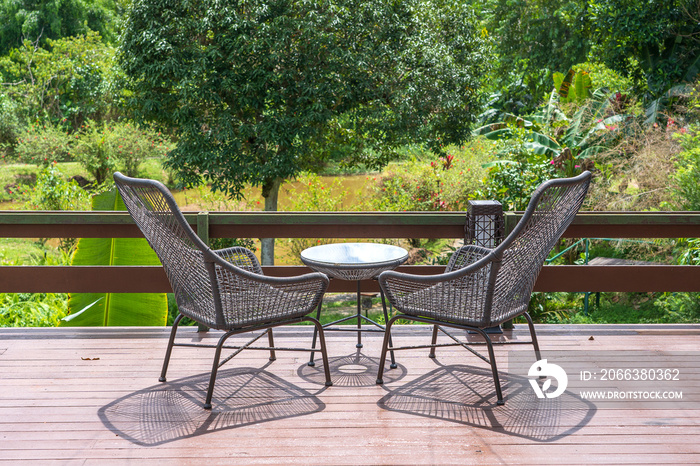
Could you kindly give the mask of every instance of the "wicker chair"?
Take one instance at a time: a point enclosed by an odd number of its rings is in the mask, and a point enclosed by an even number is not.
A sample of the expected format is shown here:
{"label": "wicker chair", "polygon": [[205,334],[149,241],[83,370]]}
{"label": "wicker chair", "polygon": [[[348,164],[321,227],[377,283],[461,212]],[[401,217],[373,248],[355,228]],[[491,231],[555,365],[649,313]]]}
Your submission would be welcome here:
{"label": "wicker chair", "polygon": [[[160,259],[173,289],[180,313],[174,321],[163,365],[160,381],[164,382],[173,346],[208,346],[175,343],[175,337],[180,320],[185,316],[206,327],[225,331],[217,343],[204,409],[211,409],[211,401],[218,368],[245,348],[270,350],[270,360],[275,360],[275,351],[290,348],[274,348],[272,327],[302,321],[312,321],[318,332],[327,386],[332,385],[322,325],[315,319],[307,316],[321,301],[329,282],[328,277],[321,273],[313,273],[291,278],[266,277],[257,259],[250,250],[240,247],[212,250],[197,236],[185,219],[167,188],[157,181],[131,178],[115,172],[114,179],[129,212]],[[265,329],[262,334],[242,346],[223,346],[231,335]],[[248,346],[267,332],[269,347],[253,348]],[[238,350],[220,363],[222,348],[232,348]],[[311,348],[306,349],[292,348],[311,352]]]}
{"label": "wicker chair", "polygon": [[[428,276],[411,275],[394,271],[383,272],[379,277],[379,283],[386,296],[398,312],[387,324],[380,361],[377,383],[381,385],[387,351],[409,348],[389,348],[392,325],[398,318],[434,324],[430,355],[435,358],[435,347],[461,345],[491,365],[497,396],[497,404],[504,405],[491,338],[484,330],[522,315],[527,319],[532,340],[524,343],[533,345],[538,361],[540,354],[534,327],[527,310],[534,284],[547,256],[576,215],[585,197],[591,178],[591,173],[587,171],[574,178],[550,180],[544,183],[535,191],[521,220],[507,238],[493,250],[473,245],[465,245],[453,254],[443,274]],[[480,334],[487,346],[488,358],[479,353],[447,332],[443,327],[464,329]],[[436,345],[439,330],[451,337],[456,343]]]}

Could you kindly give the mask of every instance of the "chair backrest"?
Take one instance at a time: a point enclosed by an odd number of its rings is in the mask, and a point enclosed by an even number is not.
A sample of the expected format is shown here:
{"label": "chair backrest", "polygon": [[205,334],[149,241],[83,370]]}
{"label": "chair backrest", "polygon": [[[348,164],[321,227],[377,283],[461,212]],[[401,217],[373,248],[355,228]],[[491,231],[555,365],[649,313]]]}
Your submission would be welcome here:
{"label": "chair backrest", "polygon": [[158,181],[126,177],[117,171],[114,175],[115,182],[130,214],[161,261],[174,292],[180,312],[184,315],[213,328],[217,328],[216,307],[212,286],[211,275],[204,261],[205,253],[208,249],[188,224],[168,189]]}
{"label": "chair backrest", "polygon": [[502,322],[520,314],[527,310],[534,284],[550,252],[575,217],[583,202],[591,180],[591,173],[586,171],[579,176],[572,178],[550,180],[539,186],[532,196],[529,204],[522,218],[510,235],[494,251],[497,263],[492,272],[489,287],[492,301],[485,306],[491,315],[485,317],[492,322]]}

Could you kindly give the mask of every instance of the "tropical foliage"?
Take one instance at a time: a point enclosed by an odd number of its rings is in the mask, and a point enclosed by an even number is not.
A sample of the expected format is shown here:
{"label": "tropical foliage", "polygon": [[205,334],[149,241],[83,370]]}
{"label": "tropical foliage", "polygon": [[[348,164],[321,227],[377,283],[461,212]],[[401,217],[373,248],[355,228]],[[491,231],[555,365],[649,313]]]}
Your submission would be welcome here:
{"label": "tropical foliage", "polygon": [[[69,315],[63,319],[61,326],[132,326],[165,325],[168,311],[167,298],[165,293],[72,293],[68,302]],[[160,265],[159,260],[144,238],[83,238],[79,242],[71,265]],[[126,210],[115,188],[93,198],[93,210]]]}

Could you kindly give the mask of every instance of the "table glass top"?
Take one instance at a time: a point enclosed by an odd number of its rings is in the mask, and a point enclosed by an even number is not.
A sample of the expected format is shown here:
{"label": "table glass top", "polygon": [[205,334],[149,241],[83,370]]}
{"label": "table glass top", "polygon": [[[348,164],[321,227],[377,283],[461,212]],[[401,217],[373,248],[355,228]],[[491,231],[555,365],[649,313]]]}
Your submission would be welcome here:
{"label": "table glass top", "polygon": [[375,243],[334,243],[332,244],[322,245],[309,248],[301,252],[302,261],[306,260],[331,265],[361,265],[378,264],[397,261],[403,262],[408,256],[407,251],[400,247],[390,245]]}

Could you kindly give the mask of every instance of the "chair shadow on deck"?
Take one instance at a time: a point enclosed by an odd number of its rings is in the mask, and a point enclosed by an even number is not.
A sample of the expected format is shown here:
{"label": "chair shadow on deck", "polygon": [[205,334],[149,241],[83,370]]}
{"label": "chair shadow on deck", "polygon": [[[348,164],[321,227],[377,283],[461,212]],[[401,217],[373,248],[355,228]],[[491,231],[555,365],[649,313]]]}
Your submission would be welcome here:
{"label": "chair shadow on deck", "polygon": [[102,422],[110,431],[138,445],[155,446],[216,431],[313,414],[325,410],[325,404],[316,397],[327,388],[322,386],[316,393],[311,393],[288,382],[262,369],[250,368],[233,368],[219,372],[211,411],[202,408],[201,394],[207,390],[209,373],[156,385],[124,396],[100,408],[98,414]]}
{"label": "chair shadow on deck", "polygon": [[465,365],[444,365],[414,380],[394,389],[385,386],[389,392],[376,403],[381,409],[448,421],[469,426],[486,429],[539,442],[552,442],[572,434],[588,424],[597,410],[594,404],[567,391],[555,399],[547,399],[546,403],[539,403],[526,378],[504,373],[504,391],[508,400],[504,406],[497,406],[491,370]]}
{"label": "chair shadow on deck", "polygon": [[[329,367],[334,386],[353,387],[376,387],[376,380],[379,363],[379,358],[367,356],[358,349],[353,353],[346,356],[334,357],[329,357]],[[297,371],[297,375],[305,381],[317,384],[323,384],[325,379],[323,365],[318,360],[315,366],[302,365]],[[398,367],[386,372],[385,379],[389,383],[403,379],[407,373],[406,368],[398,363]]]}

